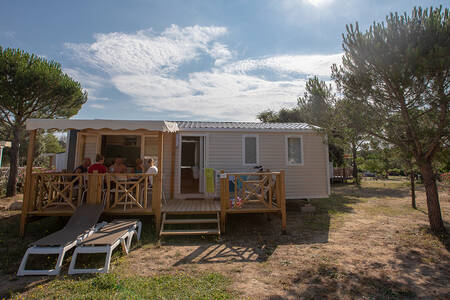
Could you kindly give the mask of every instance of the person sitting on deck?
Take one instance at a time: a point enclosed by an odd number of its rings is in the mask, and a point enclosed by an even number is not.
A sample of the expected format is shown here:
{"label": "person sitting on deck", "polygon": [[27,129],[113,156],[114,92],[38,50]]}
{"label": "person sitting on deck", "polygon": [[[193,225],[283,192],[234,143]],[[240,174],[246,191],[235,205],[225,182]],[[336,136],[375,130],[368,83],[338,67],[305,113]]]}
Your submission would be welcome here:
{"label": "person sitting on deck", "polygon": [[[87,158],[84,158],[82,162],[72,173],[79,174],[87,173],[89,168],[91,164],[91,162],[90,158],[86,157]],[[77,179],[74,183],[74,186],[78,186],[79,185],[79,181]],[[77,176],[72,176],[71,180],[73,181]]]}
{"label": "person sitting on deck", "polygon": [[137,158],[136,161],[135,173],[139,174],[144,173],[144,168],[143,161],[139,158]]}
{"label": "person sitting on deck", "polygon": [[[149,167],[146,172],[146,174],[158,174],[158,170],[156,166],[154,165],[154,161],[151,157],[148,161]],[[149,181],[151,186],[153,183],[153,176],[149,176]]]}
{"label": "person sitting on deck", "polygon": [[107,173],[107,169],[104,165],[104,156],[100,154],[97,154],[96,157],[96,163],[92,165],[88,168],[88,173],[94,173],[94,171],[97,171],[99,173]]}
{"label": "person sitting on deck", "polygon": [[115,160],[114,164],[110,166],[109,171],[112,173],[126,173],[127,171],[126,165],[123,163],[123,159],[121,157],[117,157]]}
{"label": "person sitting on deck", "polygon": [[82,163],[72,172],[78,174],[83,173],[87,173],[89,168],[91,164],[91,162],[90,158],[86,158],[88,157],[84,158],[82,162]]}

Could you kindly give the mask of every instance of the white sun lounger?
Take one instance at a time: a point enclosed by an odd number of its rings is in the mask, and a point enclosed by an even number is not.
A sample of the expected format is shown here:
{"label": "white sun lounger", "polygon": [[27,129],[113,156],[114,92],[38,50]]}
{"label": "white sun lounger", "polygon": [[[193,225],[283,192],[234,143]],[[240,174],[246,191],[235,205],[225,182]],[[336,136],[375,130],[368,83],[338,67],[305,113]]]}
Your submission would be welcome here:
{"label": "white sun lounger", "polygon": [[[60,271],[64,258],[66,252],[91,235],[91,234],[99,229],[106,224],[105,222],[97,224],[97,222],[103,210],[103,205],[99,204],[93,205],[83,205],[78,207],[67,223],[64,228],[30,244],[30,248],[28,248],[22,260],[17,274],[18,276],[31,275],[58,275]],[[58,254],[58,258],[55,267],[52,269],[42,269],[34,270],[26,269],[26,266],[29,255],[48,255],[51,254]]]}
{"label": "white sun lounger", "polygon": [[[142,225],[139,220],[114,220],[107,224],[78,245],[73,254],[69,269],[68,274],[97,273],[106,273],[109,271],[112,252],[120,243],[125,254],[129,253],[133,236],[136,235],[137,239],[140,239]],[[76,268],[76,262],[79,253],[91,254],[96,253],[105,253],[106,255],[104,267],[98,268]]]}

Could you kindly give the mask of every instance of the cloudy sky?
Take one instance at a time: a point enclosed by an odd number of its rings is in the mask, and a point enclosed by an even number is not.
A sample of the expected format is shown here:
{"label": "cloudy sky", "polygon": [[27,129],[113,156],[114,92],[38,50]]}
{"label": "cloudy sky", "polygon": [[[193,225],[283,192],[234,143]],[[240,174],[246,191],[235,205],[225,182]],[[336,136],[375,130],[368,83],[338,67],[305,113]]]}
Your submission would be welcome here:
{"label": "cloudy sky", "polygon": [[345,30],[345,25],[358,21],[364,30],[374,21],[381,22],[389,12],[410,12],[414,6],[436,6],[440,3],[434,1],[334,0],[298,0],[188,1],[114,0],[40,1],[0,1],[0,46],[22,49],[61,63],[64,71],[80,82],[88,92],[88,101],[75,118],[198,120],[255,120],[255,115],[262,110],[294,106],[298,96],[303,94],[306,80],[315,75],[326,81],[330,80],[330,65],[341,61],[341,35]]}

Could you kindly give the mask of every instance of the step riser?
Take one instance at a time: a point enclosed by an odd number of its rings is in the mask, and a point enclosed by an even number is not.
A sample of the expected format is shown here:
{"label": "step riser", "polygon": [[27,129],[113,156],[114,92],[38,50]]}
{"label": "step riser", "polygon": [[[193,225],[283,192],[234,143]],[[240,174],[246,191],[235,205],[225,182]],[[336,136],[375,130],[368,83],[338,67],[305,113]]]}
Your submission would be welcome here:
{"label": "step riser", "polygon": [[[160,236],[179,236],[183,235],[185,236],[194,235],[198,236],[199,235],[220,235],[220,223],[219,214],[216,214],[216,218],[200,219],[167,219],[167,213],[163,213],[162,225],[161,227]],[[173,229],[171,230],[165,229],[165,225],[169,224],[174,225],[182,225],[205,224],[216,224],[218,228],[214,228],[208,229],[210,228],[198,229]]]}
{"label": "step riser", "polygon": [[165,222],[165,224],[215,224],[219,221],[216,219],[166,219]]}
{"label": "step riser", "polygon": [[178,236],[183,235],[187,236],[192,235],[218,235],[220,234],[218,230],[212,230],[208,231],[163,231],[162,230],[161,235],[168,236]]}

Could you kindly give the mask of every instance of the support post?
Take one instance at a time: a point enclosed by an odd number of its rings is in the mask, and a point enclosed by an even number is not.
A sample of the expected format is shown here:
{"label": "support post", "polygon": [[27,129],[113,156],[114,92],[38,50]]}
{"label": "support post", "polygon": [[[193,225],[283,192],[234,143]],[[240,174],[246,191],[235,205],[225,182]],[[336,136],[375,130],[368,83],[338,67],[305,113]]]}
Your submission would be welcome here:
{"label": "support post", "polygon": [[174,199],[175,180],[175,176],[176,150],[176,133],[173,133],[172,136],[172,140],[171,159],[171,167],[170,186],[170,199]]}
{"label": "support post", "polygon": [[87,201],[85,201],[89,204],[94,204],[101,203],[101,195],[103,183],[103,174],[99,174],[98,171],[94,171],[93,174],[89,174],[88,177],[88,184]]}
{"label": "support post", "polygon": [[32,182],[32,169],[34,158],[34,153],[36,134],[37,130],[35,129],[30,131],[27,157],[27,161],[25,177],[24,197],[23,198],[22,210],[20,226],[19,234],[23,237],[25,233],[27,220],[27,215],[29,210],[29,206],[31,198]]}
{"label": "support post", "polygon": [[163,189],[162,185],[163,171],[163,132],[159,132],[158,135],[158,174],[154,177],[152,201],[152,208],[155,218],[155,225],[156,233],[159,234],[161,222],[161,204]]}
{"label": "support post", "polygon": [[228,185],[227,178],[223,169],[220,172],[220,198],[221,204],[220,225],[221,233],[225,233],[226,229],[226,213],[228,205],[229,198],[227,198],[227,193]]}
{"label": "support post", "polygon": [[49,156],[49,168],[52,169],[53,169],[54,161],[53,156]]}
{"label": "support post", "polygon": [[282,234],[286,234],[286,209],[285,180],[285,170],[281,170],[280,173],[280,184],[279,188],[280,196],[280,200],[281,218]]}

